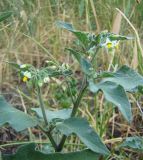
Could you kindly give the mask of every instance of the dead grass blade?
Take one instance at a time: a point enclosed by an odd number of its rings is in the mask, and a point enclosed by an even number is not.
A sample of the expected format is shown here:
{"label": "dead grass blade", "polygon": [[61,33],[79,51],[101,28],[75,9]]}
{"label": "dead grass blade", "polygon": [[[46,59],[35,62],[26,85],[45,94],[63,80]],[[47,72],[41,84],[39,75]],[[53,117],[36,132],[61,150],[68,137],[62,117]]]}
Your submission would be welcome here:
{"label": "dead grass blade", "polygon": [[121,26],[122,15],[119,13],[118,12],[113,22],[112,31],[113,33],[118,34],[119,34]]}

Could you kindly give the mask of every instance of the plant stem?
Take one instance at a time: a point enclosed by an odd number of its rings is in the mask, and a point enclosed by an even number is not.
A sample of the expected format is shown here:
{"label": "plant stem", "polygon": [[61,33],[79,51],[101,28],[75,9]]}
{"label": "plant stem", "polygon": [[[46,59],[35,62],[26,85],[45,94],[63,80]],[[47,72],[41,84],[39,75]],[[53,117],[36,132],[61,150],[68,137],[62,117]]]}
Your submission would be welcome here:
{"label": "plant stem", "polygon": [[[77,111],[79,106],[84,93],[87,87],[87,81],[86,76],[83,80],[83,82],[79,93],[75,102],[72,110],[71,117],[74,117]],[[56,151],[59,152],[62,150],[66,140],[67,136],[66,135],[62,135],[64,136],[62,137],[60,142],[58,146]]]}
{"label": "plant stem", "polygon": [[[71,117],[74,117],[75,116],[79,106],[82,98],[85,92],[87,87],[88,87],[87,81],[87,77],[86,74],[82,82],[82,85],[76,100],[74,103],[71,115]],[[56,151],[59,152],[62,150],[66,140],[67,136],[65,135],[63,135],[59,144]],[[91,60],[91,62],[92,64],[94,60],[99,49],[98,47],[96,50],[96,51]]]}
{"label": "plant stem", "polygon": [[[41,89],[38,85],[37,89],[38,97],[41,109],[42,113],[46,126],[48,126],[48,121],[46,115],[44,103],[41,94],[42,96]],[[55,149],[56,151],[57,149],[57,145],[54,139],[49,131],[44,131],[40,126],[40,128],[48,137],[52,145]]]}
{"label": "plant stem", "polygon": [[41,89],[38,85],[37,89],[38,97],[40,105],[40,106],[42,113],[46,126],[48,126],[48,121],[46,115],[44,104],[43,100],[41,94],[42,96]]}
{"label": "plant stem", "polygon": [[39,124],[38,127],[41,128],[39,129],[43,131],[44,134],[45,132],[46,137],[47,135],[51,143],[55,150],[56,152],[57,148],[57,145],[50,132],[51,131],[45,131],[47,130],[43,129],[43,126],[42,128]]}
{"label": "plant stem", "polygon": [[87,87],[87,82],[86,78],[84,78],[82,86],[77,98],[75,102],[72,110],[71,117],[74,117],[80,104],[82,98],[85,91]]}

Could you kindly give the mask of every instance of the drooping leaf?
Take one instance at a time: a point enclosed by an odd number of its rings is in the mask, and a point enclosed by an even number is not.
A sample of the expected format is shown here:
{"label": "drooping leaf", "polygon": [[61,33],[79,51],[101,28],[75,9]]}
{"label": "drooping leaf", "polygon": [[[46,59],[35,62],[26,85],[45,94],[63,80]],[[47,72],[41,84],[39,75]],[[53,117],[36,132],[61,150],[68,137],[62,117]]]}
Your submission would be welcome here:
{"label": "drooping leaf", "polygon": [[[71,114],[71,109],[63,109],[55,111],[52,111],[47,109],[45,110],[48,121],[49,122],[50,122],[54,119],[60,119],[64,120],[69,118]],[[42,112],[40,108],[32,108],[32,110],[33,110],[37,113],[39,117],[43,118]]]}
{"label": "drooping leaf", "polygon": [[94,130],[94,129],[90,127],[89,123],[85,119],[81,118],[70,118],[65,120],[61,123],[57,124],[57,128],[64,134],[68,136],[69,135],[72,133],[75,133],[86,146],[93,151],[101,154],[109,154],[109,151],[103,143],[98,135]]}
{"label": "drooping leaf", "polygon": [[36,120],[32,117],[30,115],[26,114],[23,112],[15,108],[14,108],[8,103],[6,101],[1,95],[0,98],[0,126],[1,126],[6,123],[7,123],[17,131],[20,131],[26,129],[26,128],[36,126],[37,124]]}
{"label": "drooping leaf", "polygon": [[143,77],[138,73],[132,69],[125,65],[126,66],[122,66],[117,72],[113,73],[113,76],[109,78],[105,79],[105,81],[109,81],[114,82],[121,85],[126,89],[124,90],[129,90],[129,91],[139,86],[143,86]]}
{"label": "drooping leaf", "polygon": [[125,148],[130,148],[136,150],[143,151],[143,137],[140,137],[136,136],[134,137],[127,137],[124,142],[119,146]]}
{"label": "drooping leaf", "polygon": [[91,151],[92,150],[87,149],[80,151],[68,153],[55,153],[45,154],[35,149],[36,145],[32,143],[31,144],[25,145],[19,148],[17,152],[15,153],[17,154],[11,155],[3,155],[3,160],[98,160],[100,156],[100,155],[96,153]]}
{"label": "drooping leaf", "polygon": [[78,39],[85,47],[87,46],[89,41],[88,37],[88,33],[83,32],[75,30],[73,26],[72,25],[72,24],[65,22],[61,21],[57,21],[56,23],[58,27],[65,29],[73,33]]}
{"label": "drooping leaf", "polygon": [[122,86],[117,84],[113,82],[105,81],[107,82],[103,82],[96,84],[95,84],[92,82],[89,83],[89,87],[90,91],[93,91],[91,92],[95,93],[99,90],[102,90],[104,94],[106,99],[110,102],[111,102],[117,106],[127,121],[130,122],[132,121],[132,117],[131,106],[129,102],[128,98],[123,87]]}
{"label": "drooping leaf", "polygon": [[12,12],[10,11],[6,11],[8,12],[4,12],[0,14],[0,22],[4,21],[6,19],[12,15]]}

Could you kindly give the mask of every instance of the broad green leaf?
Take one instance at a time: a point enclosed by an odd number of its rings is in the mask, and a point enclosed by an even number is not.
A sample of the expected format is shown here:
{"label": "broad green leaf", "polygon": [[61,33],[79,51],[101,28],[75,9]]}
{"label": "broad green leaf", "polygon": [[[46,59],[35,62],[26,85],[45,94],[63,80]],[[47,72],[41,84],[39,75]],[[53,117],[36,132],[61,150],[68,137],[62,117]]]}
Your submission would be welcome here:
{"label": "broad green leaf", "polygon": [[20,131],[26,129],[26,128],[36,126],[37,124],[36,120],[32,117],[17,109],[12,107],[9,103],[7,103],[5,99],[1,96],[0,97],[0,126],[1,126],[6,123],[7,123],[17,131]]}
{"label": "broad green leaf", "polygon": [[72,25],[72,24],[65,22],[61,21],[57,21],[56,23],[58,27],[63,28],[73,33],[84,46],[87,47],[89,41],[88,37],[88,33],[83,32],[75,30]]}
{"label": "broad green leaf", "polygon": [[104,94],[106,99],[110,102],[111,102],[117,106],[127,121],[130,122],[132,121],[132,117],[131,106],[129,102],[128,98],[123,87],[122,86],[117,84],[113,82],[105,81],[107,82],[103,82],[96,84],[95,84],[92,82],[89,83],[89,87],[90,91],[93,91],[91,92],[95,93],[99,90],[102,90]]}
{"label": "broad green leaf", "polygon": [[82,44],[86,47],[88,46],[89,41],[88,37],[88,33],[83,32],[79,31],[75,31],[73,32],[74,34]]}
{"label": "broad green leaf", "polygon": [[74,56],[76,60],[80,63],[81,56],[81,52],[80,54],[79,52],[74,50],[70,48],[66,48],[66,50],[70,51],[70,53]]}
{"label": "broad green leaf", "polygon": [[109,154],[109,151],[103,143],[98,135],[94,130],[94,129],[90,127],[89,123],[85,119],[81,118],[69,118],[58,124],[57,123],[57,128],[64,134],[68,136],[69,134],[74,133],[75,133],[86,146],[93,151],[101,154]]}
{"label": "broad green leaf", "polygon": [[86,59],[82,57],[80,60],[80,62],[81,68],[84,73],[88,75],[90,74],[90,70],[92,67],[91,68],[91,63]]}
{"label": "broad green leaf", "polygon": [[97,74],[97,78],[103,78],[101,79],[106,78],[113,77],[114,75],[114,73],[110,72],[102,71],[104,72],[101,72]]}
{"label": "broad green leaf", "polygon": [[99,89],[97,85],[91,80],[87,83],[89,83],[89,90],[94,93],[98,92]]}
{"label": "broad green leaf", "polygon": [[8,11],[6,12],[4,12],[0,14],[0,22],[3,21],[12,15],[12,12]]}
{"label": "broad green leaf", "polygon": [[45,154],[41,152],[36,149],[36,145],[32,143],[32,144],[25,145],[21,147],[20,147],[16,153],[17,154],[11,155],[3,155],[3,160],[98,160],[100,156],[100,155],[96,153],[91,151],[92,150],[86,149],[81,151],[66,153],[55,153]]}
{"label": "broad green leaf", "polygon": [[[60,119],[64,120],[69,118],[71,114],[71,109],[64,109],[55,111],[51,111],[47,109],[44,111],[46,111],[46,115],[48,120],[48,122],[50,122],[54,119]],[[39,117],[43,118],[43,117],[42,113],[41,108],[32,108],[32,110],[33,110],[37,113]]]}
{"label": "broad green leaf", "polygon": [[117,72],[113,73],[113,76],[109,78],[105,79],[105,81],[109,81],[114,82],[121,85],[126,89],[124,90],[129,90],[129,91],[139,86],[143,86],[143,77],[138,73],[132,69],[125,65],[126,66],[122,66]]}
{"label": "broad green leaf", "polygon": [[143,151],[143,137],[140,137],[137,136],[133,137],[127,137],[125,141],[119,146],[121,147],[130,148],[136,150]]}
{"label": "broad green leaf", "polygon": [[90,68],[92,67],[90,62],[85,58],[82,56],[80,55],[82,54],[72,49],[66,49],[69,50],[72,55],[74,56],[79,63],[83,72],[88,75],[90,74]]}

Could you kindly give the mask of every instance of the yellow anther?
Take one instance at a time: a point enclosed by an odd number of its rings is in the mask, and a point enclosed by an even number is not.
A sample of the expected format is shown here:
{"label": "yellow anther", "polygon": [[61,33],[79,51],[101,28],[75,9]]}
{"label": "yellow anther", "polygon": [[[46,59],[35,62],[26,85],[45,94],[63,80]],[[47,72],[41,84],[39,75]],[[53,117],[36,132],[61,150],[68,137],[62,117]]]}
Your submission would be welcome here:
{"label": "yellow anther", "polygon": [[24,76],[23,78],[23,82],[24,82],[28,81],[28,77]]}
{"label": "yellow anther", "polygon": [[107,48],[109,48],[107,49],[112,48],[112,43],[107,43]]}

